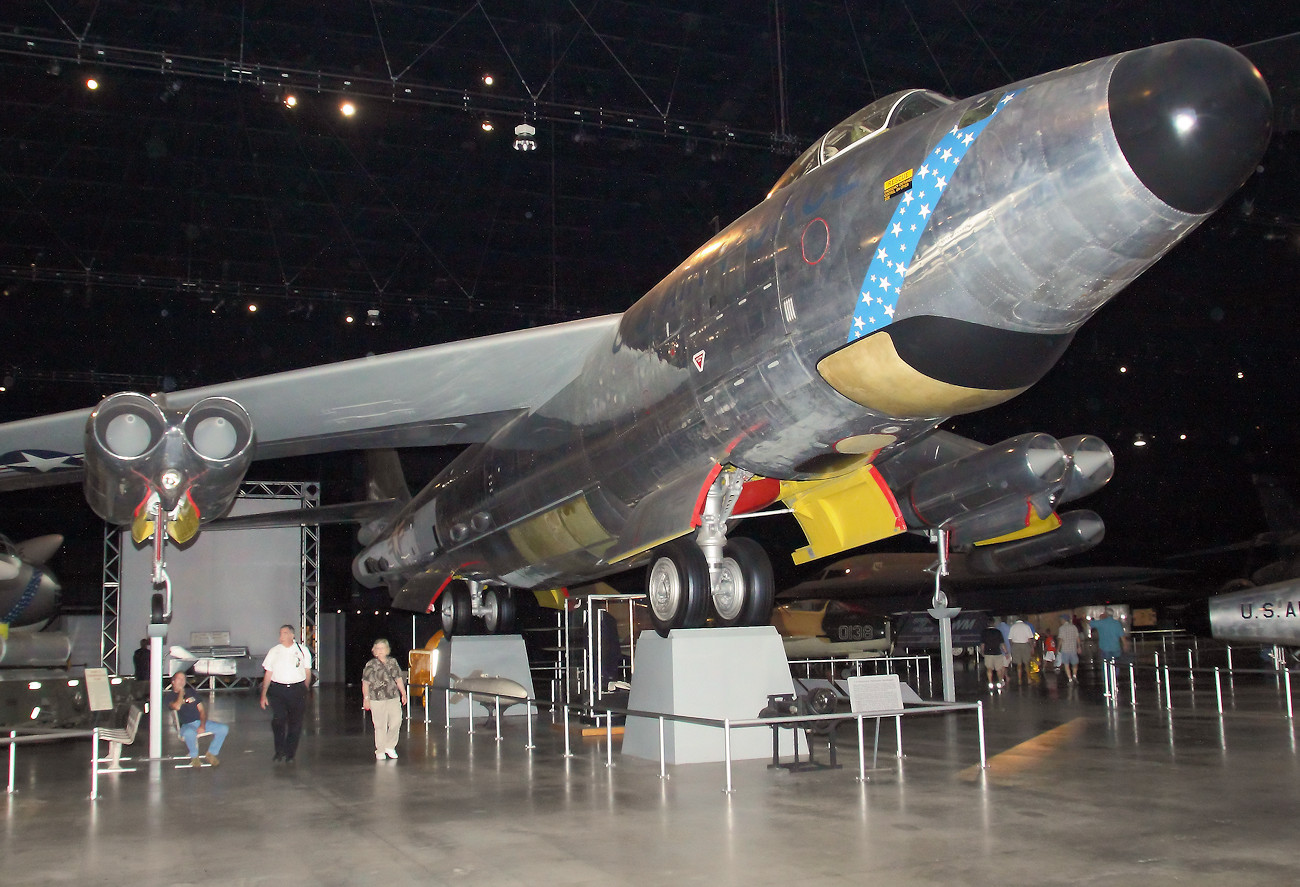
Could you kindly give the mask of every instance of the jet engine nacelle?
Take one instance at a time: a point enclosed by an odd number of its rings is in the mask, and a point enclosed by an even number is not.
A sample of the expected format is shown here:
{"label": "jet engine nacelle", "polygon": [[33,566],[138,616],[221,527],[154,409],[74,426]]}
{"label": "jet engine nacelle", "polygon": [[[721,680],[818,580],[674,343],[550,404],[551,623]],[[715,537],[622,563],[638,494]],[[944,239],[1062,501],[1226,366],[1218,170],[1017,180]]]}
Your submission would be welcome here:
{"label": "jet engine nacelle", "polygon": [[1060,515],[1061,526],[1049,532],[1012,541],[977,547],[967,555],[966,564],[971,573],[987,574],[1012,572],[1041,565],[1057,559],[1089,550],[1101,542],[1104,536],[1104,523],[1094,511],[1080,510]]}
{"label": "jet engine nacelle", "polygon": [[1097,491],[1107,484],[1114,474],[1114,456],[1108,445],[1098,437],[1084,434],[1061,439],[1059,443],[1066,454],[1069,464],[1062,489],[1056,500],[1057,504],[1073,501]]}
{"label": "jet engine nacelle", "polygon": [[988,538],[1022,528],[1026,525],[1028,508],[1032,505],[1042,519],[1052,512],[1052,495],[1066,479],[1069,463],[1062,445],[1048,434],[1031,433],[1018,436],[926,471],[910,484],[906,499],[913,517],[921,526],[931,528],[954,526],[973,520],[979,512],[999,519],[979,528],[979,538]]}
{"label": "jet engine nacelle", "polygon": [[254,433],[250,416],[238,402],[224,397],[207,397],[184,411],[168,409],[141,393],[121,392],[105,398],[87,420],[85,456],[85,496],[92,509],[107,522],[121,525],[132,524],[138,542],[149,535],[142,528],[148,519],[151,499],[157,497],[173,538],[182,543],[195,534],[200,521],[221,516],[232,503],[252,458]]}

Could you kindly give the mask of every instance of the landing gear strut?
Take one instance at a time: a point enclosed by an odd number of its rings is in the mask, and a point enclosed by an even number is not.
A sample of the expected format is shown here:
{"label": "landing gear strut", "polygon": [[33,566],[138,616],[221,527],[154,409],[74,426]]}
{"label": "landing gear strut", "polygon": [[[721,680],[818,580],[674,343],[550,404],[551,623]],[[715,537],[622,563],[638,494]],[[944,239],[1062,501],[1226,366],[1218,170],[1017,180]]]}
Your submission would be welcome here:
{"label": "landing gear strut", "polygon": [[481,617],[483,629],[489,634],[506,634],[514,632],[516,619],[516,603],[512,590],[493,586],[485,588],[482,583],[473,581],[458,581],[445,588],[439,600],[439,612],[442,629],[445,637],[475,633],[475,617]]}
{"label": "landing gear strut", "polygon": [[770,560],[760,544],[749,538],[726,539],[726,524],[744,483],[752,475],[736,470],[722,472],[709,490],[701,517],[701,525],[693,540],[679,539],[660,546],[646,576],[651,618],[657,632],[665,638],[673,628],[693,628],[703,626],[711,608],[717,626],[741,626],[766,624],[770,618],[775,592],[775,584]]}

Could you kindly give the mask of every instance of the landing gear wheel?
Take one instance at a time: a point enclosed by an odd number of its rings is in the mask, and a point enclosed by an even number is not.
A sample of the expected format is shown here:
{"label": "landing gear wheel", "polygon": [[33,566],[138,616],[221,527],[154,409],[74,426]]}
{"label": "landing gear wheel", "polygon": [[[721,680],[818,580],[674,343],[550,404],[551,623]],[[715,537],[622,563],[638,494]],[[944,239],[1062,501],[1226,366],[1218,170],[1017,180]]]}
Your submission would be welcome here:
{"label": "landing gear wheel", "polygon": [[647,586],[651,619],[657,633],[666,638],[672,629],[700,627],[705,623],[709,591],[709,574],[707,562],[702,551],[694,543],[687,540],[676,540],[660,546],[647,573]]}
{"label": "landing gear wheel", "polygon": [[770,560],[762,546],[753,539],[738,537],[728,541],[723,550],[723,556],[710,595],[715,615],[715,623],[720,626],[741,626],[764,625],[770,621],[775,591],[775,584]]}
{"label": "landing gear wheel", "polygon": [[488,634],[508,634],[514,631],[516,616],[516,602],[513,594],[510,590],[495,588],[489,588],[484,593],[484,606],[486,611],[482,618]]}
{"label": "landing gear wheel", "polygon": [[471,634],[472,618],[472,603],[469,589],[459,582],[444,589],[439,602],[439,610],[442,628],[445,637],[450,638],[456,635]]}

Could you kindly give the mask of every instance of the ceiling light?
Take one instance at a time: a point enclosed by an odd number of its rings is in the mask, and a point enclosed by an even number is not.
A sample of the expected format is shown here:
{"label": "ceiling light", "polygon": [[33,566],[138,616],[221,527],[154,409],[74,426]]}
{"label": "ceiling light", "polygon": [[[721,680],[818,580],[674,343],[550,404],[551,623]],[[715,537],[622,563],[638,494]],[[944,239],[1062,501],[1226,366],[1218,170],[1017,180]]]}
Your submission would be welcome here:
{"label": "ceiling light", "polygon": [[298,101],[295,95],[291,93],[286,93],[282,100],[283,104],[288,108],[296,108]]}
{"label": "ceiling light", "polygon": [[258,309],[257,303],[248,303],[247,310],[251,313],[256,313]]}
{"label": "ceiling light", "polygon": [[340,104],[339,109],[341,114],[346,117],[351,117],[355,115],[357,108],[351,101],[345,101]]}
{"label": "ceiling light", "polygon": [[355,319],[352,314],[347,314],[344,319],[345,323],[350,324],[354,323]]}
{"label": "ceiling light", "polygon": [[491,132],[494,130],[494,126],[490,120],[482,120],[481,127],[484,132]]}
{"label": "ceiling light", "polygon": [[371,308],[366,310],[366,316],[365,325],[371,327],[378,327],[381,325],[380,316],[380,310],[377,308]]}
{"label": "ceiling light", "polygon": [[521,123],[514,128],[515,138],[513,145],[514,149],[518,151],[532,151],[536,150],[537,146],[535,139],[536,131],[535,127],[527,123]]}
{"label": "ceiling light", "polygon": [[1136,433],[1133,442],[1133,447],[1145,447],[1148,442],[1142,433]]}
{"label": "ceiling light", "polygon": [[489,74],[485,74],[482,78],[482,82],[489,87],[494,85],[494,79],[493,75]]}
{"label": "ceiling light", "polygon": [[96,78],[90,77],[85,80],[85,85],[87,89],[93,91],[99,89],[99,82]]}

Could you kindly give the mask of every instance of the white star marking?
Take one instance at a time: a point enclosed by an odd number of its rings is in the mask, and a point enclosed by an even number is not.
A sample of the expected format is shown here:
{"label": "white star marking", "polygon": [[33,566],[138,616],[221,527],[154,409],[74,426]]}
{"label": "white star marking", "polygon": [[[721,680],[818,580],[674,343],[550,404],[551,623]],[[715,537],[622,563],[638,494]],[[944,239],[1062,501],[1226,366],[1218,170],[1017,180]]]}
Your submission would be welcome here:
{"label": "white star marking", "polygon": [[865,328],[862,318],[854,318],[854,321],[853,321],[855,329],[860,330]]}
{"label": "white star marking", "polygon": [[901,223],[896,222],[893,226],[891,230],[891,234],[895,236],[901,236],[902,232],[902,228]]}
{"label": "white star marking", "polygon": [[887,316],[891,318],[894,316],[895,311],[894,307],[886,305],[884,307],[884,311]]}
{"label": "white star marking", "polygon": [[952,149],[945,148],[940,158],[945,162],[950,161],[952,157]]}
{"label": "white star marking", "polygon": [[883,277],[879,280],[880,288],[888,290],[891,284],[890,279]]}
{"label": "white star marking", "polygon": [[887,259],[888,255],[884,248],[880,248],[877,253],[876,258],[883,260]]}
{"label": "white star marking", "polygon": [[12,469],[34,469],[38,472],[45,473],[58,469],[75,467],[67,462],[73,457],[66,455],[51,457],[41,457],[22,450],[21,454],[25,461],[12,463],[2,467]]}
{"label": "white star marking", "polygon": [[931,211],[928,204],[923,204],[920,209],[919,212],[922,218],[928,218]]}
{"label": "white star marking", "polygon": [[946,188],[947,181],[944,177],[939,177],[936,182],[936,186],[940,189]]}

